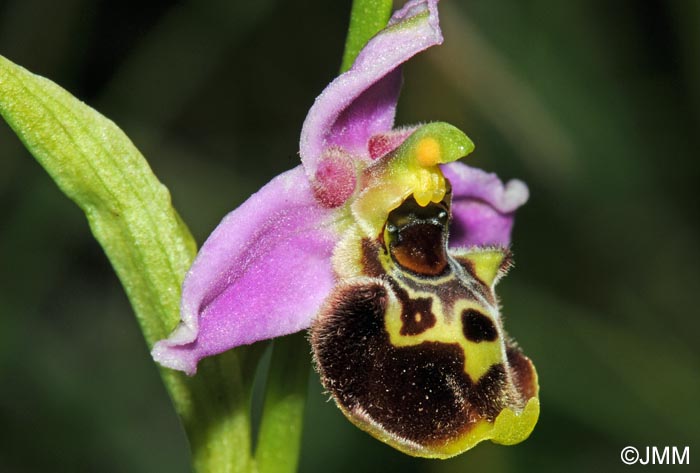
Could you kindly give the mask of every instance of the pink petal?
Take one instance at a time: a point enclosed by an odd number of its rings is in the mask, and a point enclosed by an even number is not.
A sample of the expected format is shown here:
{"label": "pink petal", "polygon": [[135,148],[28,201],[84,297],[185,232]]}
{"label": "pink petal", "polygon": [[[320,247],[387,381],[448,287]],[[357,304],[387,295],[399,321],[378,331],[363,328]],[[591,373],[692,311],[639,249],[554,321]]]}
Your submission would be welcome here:
{"label": "pink petal", "polygon": [[[438,22],[437,0],[412,0],[393,15],[387,27],[370,40],[354,62],[352,68],[332,81],[316,100],[309,112],[302,128],[300,143],[300,155],[309,179],[321,188],[321,194],[342,196],[334,200],[344,202],[348,197],[345,188],[337,188],[338,183],[354,179],[353,168],[345,166],[335,166],[332,173],[327,170],[319,174],[319,168],[333,150],[339,148],[355,159],[369,159],[369,141],[371,136],[390,131],[393,125],[396,105],[401,85],[400,65],[419,52],[442,42],[442,37]],[[343,178],[338,180],[338,172],[345,169]],[[329,174],[333,174],[334,179],[325,178]]]}
{"label": "pink petal", "polygon": [[503,184],[496,174],[491,174],[479,169],[470,167],[460,162],[456,162],[440,166],[444,175],[452,184],[452,209],[453,219],[450,229],[450,247],[492,245],[509,246],[515,210],[528,200],[529,194],[527,186],[521,181],[515,179]]}
{"label": "pink petal", "polygon": [[274,179],[223,219],[202,247],[184,282],[181,309],[182,323],[168,338],[155,344],[152,352],[154,359],[165,366],[194,374],[200,358],[220,353],[237,346],[295,332],[309,327],[324,299],[335,284],[330,259],[336,237],[330,225],[334,212],[318,205],[302,168],[298,166]]}

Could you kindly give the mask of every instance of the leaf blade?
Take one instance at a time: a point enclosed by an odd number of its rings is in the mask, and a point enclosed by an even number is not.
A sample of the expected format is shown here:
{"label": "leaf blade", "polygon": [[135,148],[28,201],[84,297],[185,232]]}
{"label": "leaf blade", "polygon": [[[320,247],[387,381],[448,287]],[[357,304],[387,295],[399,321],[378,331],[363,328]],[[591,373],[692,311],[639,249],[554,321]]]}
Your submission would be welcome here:
{"label": "leaf blade", "polygon": [[[168,190],[157,179],[135,146],[115,124],[84,104],[78,102],[68,93],[50,81],[35,75],[3,58],[0,62],[0,111],[23,142],[65,194],[86,213],[93,233],[103,247],[121,280],[134,307],[149,345],[162,336],[176,323],[179,300],[175,293],[196,252],[194,240],[172,206]],[[155,287],[174,288],[169,297],[163,297]],[[158,317],[144,317],[144,313],[156,313]]]}
{"label": "leaf blade", "polygon": [[[0,113],[32,154],[50,175],[62,191],[84,211],[93,234],[103,248],[124,287],[149,346],[167,335],[179,321],[179,306],[182,281],[196,254],[196,245],[187,227],[172,206],[169,191],[155,176],[144,158],[125,134],[112,122],[49,80],[36,75],[0,56]],[[244,349],[229,352],[205,362],[197,377],[191,378],[168,369],[160,369],[161,375],[189,437],[195,470],[199,472],[248,472],[253,466],[250,451],[250,418],[248,410],[252,375],[245,372],[246,367],[254,366],[258,357],[256,350]]]}

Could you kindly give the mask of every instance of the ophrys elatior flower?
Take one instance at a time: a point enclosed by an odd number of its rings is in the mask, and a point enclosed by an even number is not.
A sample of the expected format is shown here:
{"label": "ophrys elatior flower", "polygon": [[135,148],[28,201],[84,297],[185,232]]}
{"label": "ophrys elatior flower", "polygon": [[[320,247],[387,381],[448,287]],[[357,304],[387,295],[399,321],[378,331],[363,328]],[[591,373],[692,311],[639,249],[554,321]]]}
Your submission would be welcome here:
{"label": "ophrys elatior flower", "polygon": [[163,365],[193,374],[200,359],[238,346],[310,328],[315,363],[323,383],[345,415],[359,427],[400,450],[413,455],[444,458],[460,453],[486,438],[505,445],[520,442],[532,432],[539,413],[537,377],[533,366],[504,331],[493,286],[510,266],[509,243],[514,211],[527,200],[527,187],[517,180],[504,185],[497,177],[455,161],[473,151],[469,138],[451,125],[439,122],[393,129],[395,110],[401,84],[401,64],[417,53],[441,42],[436,0],[414,0],[395,13],[386,28],[369,41],[350,70],[336,78],[315,101],[303,126],[300,143],[301,165],[275,178],[222,221],[201,249],[183,285],[182,322],[169,338],[156,344],[152,356]]}

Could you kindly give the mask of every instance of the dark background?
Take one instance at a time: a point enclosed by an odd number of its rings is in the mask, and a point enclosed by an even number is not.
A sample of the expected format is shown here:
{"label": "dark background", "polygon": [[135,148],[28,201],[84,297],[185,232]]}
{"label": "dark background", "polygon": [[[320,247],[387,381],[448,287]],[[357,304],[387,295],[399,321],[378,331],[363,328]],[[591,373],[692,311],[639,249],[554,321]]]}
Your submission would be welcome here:
{"label": "dark background", "polygon": [[[478,146],[469,163],[528,182],[532,199],[519,213],[513,240],[517,266],[499,287],[508,329],[538,366],[543,414],[530,440],[511,448],[486,443],[451,461],[426,461],[401,455],[353,427],[325,397],[314,373],[311,379],[300,471],[369,472],[643,471],[622,465],[618,455],[623,446],[690,446],[693,465],[697,460],[700,431],[700,344],[698,210],[700,90],[700,1],[510,0],[444,0],[440,8],[446,41],[408,64],[397,123],[445,120],[466,131]],[[172,193],[175,204],[201,244],[223,215],[276,174],[297,164],[297,138],[307,110],[339,66],[351,2],[322,0],[178,1],[0,0],[0,54],[58,83],[118,123],[135,142]],[[187,444],[120,285],[79,210],[62,195],[3,122],[0,126],[0,472],[188,472]]]}

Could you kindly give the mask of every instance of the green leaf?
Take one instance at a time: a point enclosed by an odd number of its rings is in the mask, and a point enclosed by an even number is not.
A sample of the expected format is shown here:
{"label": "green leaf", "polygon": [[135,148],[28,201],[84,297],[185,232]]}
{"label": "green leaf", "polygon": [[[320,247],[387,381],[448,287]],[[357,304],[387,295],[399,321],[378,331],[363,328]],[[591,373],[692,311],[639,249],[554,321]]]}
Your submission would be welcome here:
{"label": "green leaf", "polygon": [[52,177],[62,191],[85,212],[94,235],[103,247],[133,304],[149,345],[164,335],[178,322],[179,300],[165,291],[176,292],[196,252],[194,240],[172,206],[168,190],[156,179],[145,160],[128,138],[115,124],[79,101],[52,82],[0,58],[0,111],[27,148]]}
{"label": "green leaf", "polygon": [[[168,335],[179,321],[180,288],[185,274],[196,254],[195,241],[172,205],[168,189],[158,181],[145,160],[127,136],[113,123],[49,80],[35,75],[0,56],[0,112],[28,149],[54,180],[62,191],[84,211],[94,236],[102,246],[124,287],[149,346]],[[252,469],[249,404],[252,379],[251,367],[255,366],[260,350],[247,348],[235,350],[203,362],[197,376],[192,378],[168,369],[161,369],[161,374],[190,439],[195,470],[201,472],[243,472]]]}
{"label": "green leaf", "polygon": [[371,38],[386,26],[391,14],[392,8],[392,0],[354,0],[352,6],[350,22],[340,73],[345,72],[350,68],[360,51]]}

